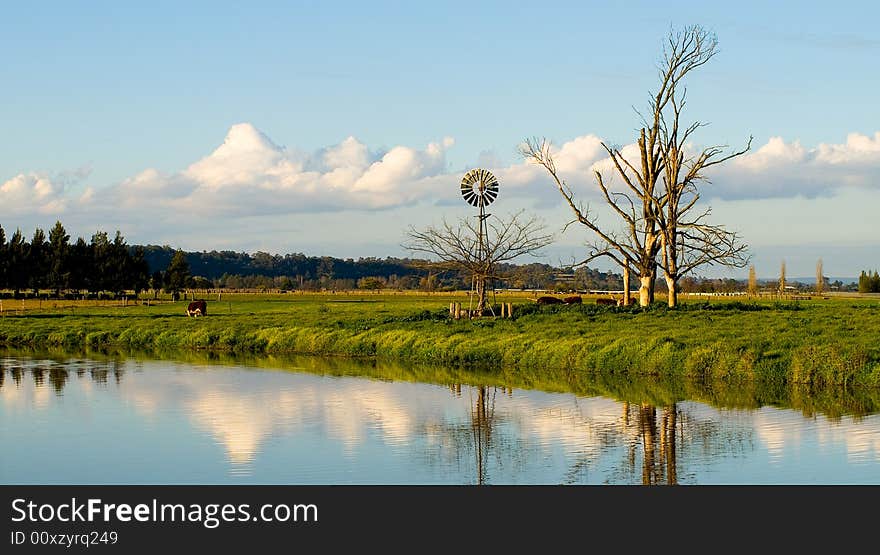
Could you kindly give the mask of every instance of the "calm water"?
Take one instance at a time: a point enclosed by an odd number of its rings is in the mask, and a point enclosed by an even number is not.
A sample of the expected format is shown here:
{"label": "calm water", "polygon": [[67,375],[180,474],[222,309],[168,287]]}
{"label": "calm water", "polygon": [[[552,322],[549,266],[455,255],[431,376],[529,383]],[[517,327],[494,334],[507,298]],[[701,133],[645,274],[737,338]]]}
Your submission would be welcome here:
{"label": "calm water", "polygon": [[427,484],[624,484],[659,483],[704,484],[880,484],[880,414],[829,417],[770,407],[746,410],[720,409],[685,400],[668,406],[621,402],[608,398],[495,387],[432,384],[372,378],[315,374],[315,361],[306,369],[269,370],[243,366],[155,361],[98,361],[79,358],[56,361],[0,354],[0,483],[33,484],[37,483],[136,484],[154,483]]}

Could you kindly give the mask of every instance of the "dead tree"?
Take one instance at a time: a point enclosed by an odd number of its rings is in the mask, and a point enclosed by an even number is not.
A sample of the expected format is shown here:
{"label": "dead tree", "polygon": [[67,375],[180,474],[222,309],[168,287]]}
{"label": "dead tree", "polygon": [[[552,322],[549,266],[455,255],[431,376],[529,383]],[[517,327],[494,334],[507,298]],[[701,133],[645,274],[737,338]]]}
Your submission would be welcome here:
{"label": "dead tree", "polygon": [[442,269],[463,271],[473,280],[477,294],[476,315],[484,315],[488,301],[488,288],[493,281],[499,278],[498,265],[524,255],[536,255],[539,250],[552,242],[553,236],[545,233],[546,226],[535,218],[524,219],[521,211],[504,219],[494,216],[487,218],[485,241],[480,245],[478,224],[474,218],[461,218],[454,225],[444,220],[439,227],[430,226],[421,230],[410,227],[407,233],[407,239],[403,246],[409,250],[428,254],[438,259],[435,266]]}
{"label": "dead tree", "polygon": [[703,265],[721,265],[729,267],[743,267],[748,263],[747,246],[741,242],[738,234],[707,222],[712,208],[699,208],[700,185],[709,183],[705,170],[747,153],[751,145],[752,136],[744,149],[728,153],[723,146],[711,146],[692,153],[688,147],[695,132],[705,125],[698,120],[685,126],[681,122],[687,91],[682,80],[689,72],[709,61],[717,51],[717,38],[697,25],[669,35],[661,65],[662,95],[653,98],[651,106],[656,121],[659,116],[660,146],[664,172],[659,193],[654,199],[661,236],[662,256],[659,263],[663,270],[668,292],[668,303],[671,308],[677,306],[678,284],[680,278]]}
{"label": "dead tree", "polygon": [[[526,160],[542,166],[549,174],[576,218],[566,225],[565,229],[576,222],[591,230],[597,239],[588,243],[588,256],[579,264],[584,264],[603,256],[609,258],[619,265],[623,271],[625,303],[629,303],[629,284],[630,272],[634,269],[640,280],[640,305],[645,306],[653,302],[653,283],[656,276],[656,256],[661,244],[656,227],[655,205],[646,195],[637,204],[627,193],[609,190],[600,172],[595,172],[598,185],[606,201],[623,222],[623,231],[600,223],[598,217],[589,207],[577,202],[571,189],[558,172],[553,156],[550,142],[545,139],[527,139],[519,151]],[[644,213],[651,213],[647,220]]]}
{"label": "dead tree", "polygon": [[598,239],[598,244],[591,245],[591,256],[609,256],[624,268],[631,267],[638,273],[640,306],[646,306],[653,301],[658,267],[663,269],[670,292],[670,306],[676,306],[678,279],[699,266],[713,264],[740,266],[747,257],[738,236],[720,226],[707,223],[708,209],[697,215],[691,213],[700,198],[698,185],[708,182],[703,170],[745,153],[750,148],[751,138],[745,149],[725,155],[723,147],[709,147],[694,155],[688,154],[685,147],[692,135],[702,124],[698,122],[684,128],[679,125],[685,94],[683,80],[691,72],[707,63],[716,54],[717,38],[696,25],[669,35],[659,70],[659,88],[650,97],[648,114],[641,116],[641,126],[636,144],[638,160],[630,160],[616,147],[601,143],[610,159],[614,175],[623,183],[614,190],[601,171],[594,171],[598,188],[603,199],[620,221],[618,227],[600,223],[596,214],[575,201],[574,194],[557,172],[549,141],[532,139],[525,142],[520,153],[528,160],[545,168],[575,215],[575,220],[589,229]]}

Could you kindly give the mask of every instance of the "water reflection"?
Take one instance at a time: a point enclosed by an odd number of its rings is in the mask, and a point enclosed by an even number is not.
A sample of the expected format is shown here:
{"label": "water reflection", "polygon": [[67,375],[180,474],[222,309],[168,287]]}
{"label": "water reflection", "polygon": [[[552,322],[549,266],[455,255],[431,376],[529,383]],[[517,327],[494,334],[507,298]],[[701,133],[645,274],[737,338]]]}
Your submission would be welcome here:
{"label": "water reflection", "polygon": [[[676,385],[626,383],[625,398],[640,388],[646,392],[639,401],[525,390],[498,385],[449,381],[446,385],[399,381],[401,368],[371,364],[340,369],[336,360],[323,367],[313,359],[303,359],[293,372],[261,371],[245,367],[110,358],[51,360],[8,356],[0,360],[0,442],[17,447],[0,458],[0,483],[211,483],[234,482],[301,483],[588,483],[666,485],[701,483],[877,483],[880,479],[880,421],[875,414],[846,415],[835,409],[830,415],[769,407],[719,409],[698,401],[675,399]],[[746,389],[748,400],[768,393]],[[811,408],[828,400],[811,401],[803,406]],[[338,375],[363,372],[368,378]]]}

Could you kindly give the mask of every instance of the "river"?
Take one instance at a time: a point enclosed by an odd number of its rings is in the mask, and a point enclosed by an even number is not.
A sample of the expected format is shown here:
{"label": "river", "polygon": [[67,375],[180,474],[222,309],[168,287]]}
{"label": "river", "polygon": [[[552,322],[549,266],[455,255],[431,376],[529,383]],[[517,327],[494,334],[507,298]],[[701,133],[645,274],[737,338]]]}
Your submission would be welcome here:
{"label": "river", "polygon": [[660,402],[631,393],[620,398],[563,391],[550,392],[479,381],[478,375],[459,382],[431,383],[396,366],[386,371],[381,363],[305,358],[288,360],[278,365],[236,359],[184,361],[85,355],[45,356],[0,353],[0,484],[876,484],[880,483],[880,417],[872,407],[847,415],[848,402],[833,415],[817,411],[754,402],[746,408],[714,406],[703,401],[676,397]]}

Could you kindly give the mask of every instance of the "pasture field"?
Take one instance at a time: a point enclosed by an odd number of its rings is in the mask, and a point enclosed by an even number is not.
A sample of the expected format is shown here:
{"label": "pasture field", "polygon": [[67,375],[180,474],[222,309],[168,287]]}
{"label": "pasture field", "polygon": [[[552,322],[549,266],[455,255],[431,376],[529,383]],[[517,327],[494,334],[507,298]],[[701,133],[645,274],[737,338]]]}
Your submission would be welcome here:
{"label": "pasture field", "polygon": [[0,347],[116,348],[150,352],[201,351],[260,355],[301,354],[380,358],[454,367],[479,367],[488,372],[515,372],[521,380],[540,382],[544,375],[563,373],[664,376],[706,382],[789,382],[811,387],[880,388],[880,299],[873,297],[836,297],[801,300],[748,299],[744,297],[686,298],[677,310],[667,310],[662,301],[647,309],[598,306],[594,297],[585,296],[583,305],[537,306],[531,293],[497,295],[496,302],[513,303],[513,317],[452,320],[447,313],[451,301],[468,306],[467,293],[418,294],[385,292],[344,293],[228,294],[203,296],[208,302],[208,316],[190,319],[185,315],[186,301],[133,302],[109,301],[5,301],[0,323]]}

